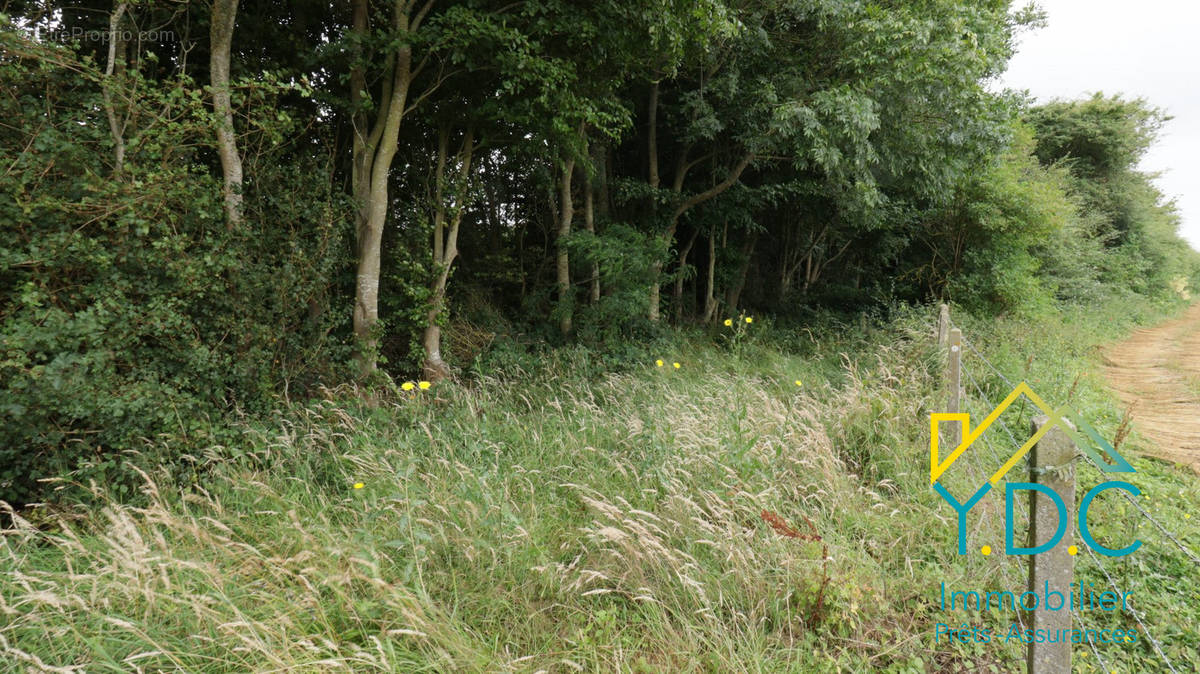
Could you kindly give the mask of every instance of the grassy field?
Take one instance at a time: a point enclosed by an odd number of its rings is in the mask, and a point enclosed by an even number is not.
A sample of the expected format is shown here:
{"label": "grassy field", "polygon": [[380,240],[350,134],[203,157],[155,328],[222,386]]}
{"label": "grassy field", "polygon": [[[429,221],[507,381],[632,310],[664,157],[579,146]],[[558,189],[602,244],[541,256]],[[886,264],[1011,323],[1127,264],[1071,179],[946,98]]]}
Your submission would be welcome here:
{"label": "grassy field", "polygon": [[[938,606],[938,585],[1014,589],[1024,584],[1023,567],[998,555],[956,555],[953,513],[928,484],[928,414],[943,409],[942,355],[932,343],[932,313],[919,309],[867,328],[824,320],[818,329],[783,329],[764,319],[713,335],[688,334],[647,347],[615,368],[583,349],[563,349],[456,383],[364,404],[352,391],[329,391],[325,400],[288,408],[275,423],[246,426],[242,443],[197,455],[194,484],[147,473],[140,503],[120,505],[93,487],[104,508],[28,512],[0,541],[0,669],[43,671],[433,671],[832,672],[1020,671],[1023,661],[1020,644],[934,644],[936,622],[977,622],[1005,629],[1013,614],[949,614]],[[1007,377],[1025,379],[1048,400],[1071,403],[1110,439],[1123,414],[1102,387],[1094,346],[1161,315],[1159,309],[1116,301],[1103,311],[1081,309],[1040,321],[960,318],[965,333]],[[1200,571],[1121,499],[1101,499],[1092,513],[1099,539],[1144,538],[1142,551],[1106,565],[1119,584],[1132,588],[1150,632],[1182,672],[1197,667]],[[1145,508],[1194,549],[1200,548],[1200,491],[1193,476],[1148,459],[1133,458]],[[1111,671],[1159,671],[1163,666],[1147,639],[1135,645],[1099,647]],[[966,363],[981,388],[967,408],[981,412],[1007,394],[1006,384],[968,353]],[[972,545],[1002,546],[1003,502],[992,497],[971,534]],[[1100,586],[1105,580],[1089,558],[1080,556],[1079,578]],[[1076,672],[1100,671],[1092,651],[1076,649]],[[1140,441],[1135,432],[1120,448],[1136,458]],[[1127,614],[1099,626],[1137,626]]]}

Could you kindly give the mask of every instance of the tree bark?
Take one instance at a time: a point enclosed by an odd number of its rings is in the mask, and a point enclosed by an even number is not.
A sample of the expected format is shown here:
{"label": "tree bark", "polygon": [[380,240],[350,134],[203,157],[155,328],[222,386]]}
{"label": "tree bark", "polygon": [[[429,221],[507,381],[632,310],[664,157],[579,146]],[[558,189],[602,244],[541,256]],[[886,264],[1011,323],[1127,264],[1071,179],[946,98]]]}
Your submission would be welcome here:
{"label": "tree bark", "polygon": [[659,82],[652,82],[650,91],[648,107],[648,131],[647,140],[648,162],[648,183],[652,189],[658,189],[660,184],[659,161],[657,139],[657,123],[659,92]]}
{"label": "tree bark", "polygon": [[715,319],[717,304],[715,297],[715,270],[716,254],[715,231],[708,236],[708,253],[709,251],[706,281],[706,294],[704,308],[703,322],[707,324],[713,322]]}
{"label": "tree bark", "polygon": [[[789,292],[795,277],[803,265],[805,269],[805,278],[808,279],[811,273],[814,256],[819,253],[829,230],[829,225],[825,224],[815,236],[811,236],[807,248],[803,253],[799,252],[799,246],[791,245],[782,265],[780,289],[780,301]],[[808,283],[806,282],[803,288],[807,289]]]}
{"label": "tree bark", "polygon": [[106,116],[114,143],[114,167],[113,176],[119,179],[123,175],[125,152],[124,134],[125,130],[125,120],[118,120],[114,102],[112,88],[113,84],[112,80],[117,68],[118,54],[123,48],[123,41],[119,39],[120,33],[119,29],[121,20],[127,8],[127,2],[119,2],[112,12],[109,22],[109,39],[107,61],[104,82],[102,88],[102,94]]}
{"label": "tree bark", "polygon": [[825,258],[823,254],[824,250],[821,248],[811,251],[807,257],[804,281],[802,292],[806,294],[812,286],[816,284],[822,273],[831,264],[842,256],[849,248],[854,239],[852,239],[844,244],[835,255]]}
{"label": "tree bark", "polygon": [[679,272],[675,280],[673,296],[674,308],[674,317],[677,324],[681,322],[682,318],[682,301],[684,285],[684,272],[686,268],[688,256],[699,234],[699,229],[696,229],[686,244],[680,252],[679,257]]}
{"label": "tree bark", "polygon": [[600,163],[597,171],[598,183],[598,196],[597,212],[601,219],[607,220],[611,211],[610,177],[611,171],[611,151],[607,144],[602,146],[598,159]]}
{"label": "tree bark", "polygon": [[740,296],[745,284],[758,236],[757,232],[750,234],[742,249],[743,257],[738,273],[735,280],[727,291],[726,300],[726,305],[730,312],[736,312],[739,306]]}
{"label": "tree bark", "polygon": [[[733,186],[754,159],[754,155],[748,152],[730,171],[721,182],[702,192],[682,201],[673,211],[668,226],[661,236],[668,241],[672,240],[681,217],[688,211],[698,205],[718,196]],[[661,274],[663,265],[661,261],[652,265],[652,277],[656,280],[652,282],[650,290],[648,319],[656,322],[659,318],[660,292],[658,279]],[[696,162],[686,163],[686,152],[680,162],[680,166],[676,174],[674,187],[677,195],[681,194],[686,173]]]}
{"label": "tree bark", "polygon": [[242,219],[242,203],[243,171],[241,158],[237,147],[231,103],[230,73],[231,48],[239,0],[213,0],[210,35],[210,74],[216,130],[217,147],[223,174],[223,194],[227,229],[232,230],[240,224]]}
{"label": "tree bark", "polygon": [[570,235],[574,212],[572,196],[572,181],[574,172],[575,158],[570,158],[564,162],[560,186],[560,219],[557,240],[557,258],[556,262],[559,309],[560,313],[559,328],[561,335],[568,336],[572,328],[572,317],[569,255],[566,245],[566,238]]}
{"label": "tree bark", "polygon": [[425,353],[424,375],[427,380],[435,382],[450,376],[451,372],[441,353],[441,329],[439,322],[445,309],[445,294],[452,265],[457,256],[457,240],[462,220],[468,201],[471,166],[475,145],[473,128],[467,127],[458,157],[458,181],[454,207],[447,218],[445,183],[444,177],[449,143],[449,130],[443,128],[439,133],[439,151],[435,178],[436,186],[434,228],[434,254],[435,276],[423,339],[423,346]]}
{"label": "tree bark", "polygon": [[[589,178],[585,186],[584,199],[584,229],[594,235],[596,231],[595,222],[595,205],[596,179]],[[590,267],[589,296],[589,302],[594,305],[600,300],[599,266],[597,262],[593,262]],[[599,176],[603,168],[603,152],[593,154],[596,158],[594,175]]]}
{"label": "tree bark", "polygon": [[[378,306],[382,235],[389,207],[388,176],[397,148],[398,133],[406,108],[413,76],[413,53],[411,43],[404,42],[390,56],[374,123],[369,123],[365,110],[367,79],[360,52],[351,71],[351,101],[355,108],[353,119],[354,128],[352,186],[357,207],[357,259],[353,329],[357,343],[355,354],[360,376],[365,377],[376,371],[378,347]],[[428,0],[414,13],[416,0],[393,0],[392,28],[400,35],[416,32],[435,1]],[[353,0],[353,30],[363,40],[370,33],[368,0]]]}

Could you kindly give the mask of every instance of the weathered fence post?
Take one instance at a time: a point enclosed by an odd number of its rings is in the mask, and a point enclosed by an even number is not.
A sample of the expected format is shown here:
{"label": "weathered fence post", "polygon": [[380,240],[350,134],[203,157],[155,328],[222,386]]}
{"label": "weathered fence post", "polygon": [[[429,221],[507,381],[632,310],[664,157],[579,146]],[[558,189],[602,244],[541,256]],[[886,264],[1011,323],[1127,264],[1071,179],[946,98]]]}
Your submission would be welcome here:
{"label": "weathered fence post", "polygon": [[[1065,532],[1058,544],[1044,552],[1031,556],[1027,590],[1041,598],[1036,608],[1028,613],[1027,629],[1044,630],[1046,634],[1070,635],[1072,624],[1070,607],[1071,587],[1073,582],[1074,560],[1071,552],[1075,521],[1075,481],[1074,470],[1075,444],[1061,428],[1055,427],[1046,433],[1032,449],[1030,464],[1030,480],[1055,491],[1065,507]],[[1071,672],[1072,643],[1069,637],[1064,641],[1061,637],[1053,643],[1030,643],[1027,647],[1027,673],[1032,674]],[[1050,539],[1060,526],[1058,508],[1047,495],[1031,489],[1028,546],[1034,547]],[[1050,419],[1043,415],[1032,419],[1033,432],[1037,433]],[[1057,611],[1047,607],[1051,600],[1052,592],[1063,600]]]}
{"label": "weathered fence post", "polygon": [[[957,328],[949,330],[948,341],[949,346],[948,369],[947,377],[949,388],[947,411],[953,413],[960,413],[961,386],[962,332]],[[957,422],[952,422],[947,444],[950,449],[957,448],[961,440],[961,424]]]}
{"label": "weathered fence post", "polygon": [[948,345],[950,327],[949,308],[947,304],[943,303],[939,305],[939,313],[937,337],[938,346],[944,346]]}

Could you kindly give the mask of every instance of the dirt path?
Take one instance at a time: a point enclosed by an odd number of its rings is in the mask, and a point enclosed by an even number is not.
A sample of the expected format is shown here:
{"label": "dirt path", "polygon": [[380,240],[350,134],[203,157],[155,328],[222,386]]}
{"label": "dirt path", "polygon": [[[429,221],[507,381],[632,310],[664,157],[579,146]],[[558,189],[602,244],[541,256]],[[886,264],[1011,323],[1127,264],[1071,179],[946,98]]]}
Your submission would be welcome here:
{"label": "dirt path", "polygon": [[1133,405],[1134,426],[1159,447],[1154,455],[1171,462],[1188,465],[1200,474],[1200,302],[1190,308],[1182,318],[1150,328],[1139,330],[1127,340],[1107,348],[1103,355],[1105,373],[1110,385],[1125,405]]}

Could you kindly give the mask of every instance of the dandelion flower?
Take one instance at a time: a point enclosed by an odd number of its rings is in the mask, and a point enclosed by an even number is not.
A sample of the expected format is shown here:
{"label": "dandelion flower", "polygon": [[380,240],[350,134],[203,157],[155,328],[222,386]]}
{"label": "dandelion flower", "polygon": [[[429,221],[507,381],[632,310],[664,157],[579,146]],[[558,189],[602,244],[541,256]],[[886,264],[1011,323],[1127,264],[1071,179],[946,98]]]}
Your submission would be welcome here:
{"label": "dandelion flower", "polygon": [[660,359],[656,359],[655,363],[657,367],[663,367],[664,363],[664,361]]}
{"label": "dandelion flower", "polygon": [[678,362],[673,362],[672,364],[674,369],[679,369],[681,368],[681,364]]}
{"label": "dandelion flower", "polygon": [[412,391],[415,387],[414,382],[405,382],[401,385],[401,389],[405,391]]}
{"label": "dandelion flower", "polygon": [[428,390],[432,386],[431,382],[427,381],[420,381],[418,385],[421,390]]}
{"label": "dandelion flower", "polygon": [[753,321],[753,317],[749,317],[749,316],[745,318],[745,322],[748,324],[752,323]]}
{"label": "dandelion flower", "polygon": [[364,488],[364,483],[360,482],[358,482],[353,485],[354,490],[355,489],[360,489]]}
{"label": "dandelion flower", "polygon": [[733,323],[732,319],[725,319],[723,324],[727,327],[731,327]]}
{"label": "dandelion flower", "polygon": [[799,379],[798,379],[794,382],[797,387],[801,387],[802,385],[802,381]]}

